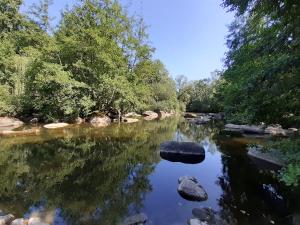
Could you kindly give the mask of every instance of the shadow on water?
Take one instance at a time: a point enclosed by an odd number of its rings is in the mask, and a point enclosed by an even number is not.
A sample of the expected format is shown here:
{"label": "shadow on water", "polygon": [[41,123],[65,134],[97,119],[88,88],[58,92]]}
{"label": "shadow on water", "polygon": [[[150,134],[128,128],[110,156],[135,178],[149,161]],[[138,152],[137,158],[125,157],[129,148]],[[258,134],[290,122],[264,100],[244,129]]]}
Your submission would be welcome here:
{"label": "shadow on water", "polygon": [[[259,171],[246,155],[246,143],[261,141],[239,138],[232,138],[219,135],[221,124],[208,124],[204,126],[197,126],[178,119],[168,119],[163,121],[143,122],[133,124],[115,125],[105,128],[92,128],[88,126],[75,126],[70,128],[53,131],[43,131],[39,136],[10,138],[1,138],[0,143],[0,209],[8,213],[12,213],[19,217],[28,217],[33,213],[40,213],[49,223],[62,224],[89,224],[112,225],[117,224],[126,217],[141,212],[146,212],[149,218],[148,225],[165,225],[186,224],[187,219],[192,217],[191,212],[193,208],[205,206],[212,206],[229,225],[245,225],[270,224],[272,220],[276,224],[297,225],[291,222],[300,212],[299,191],[288,188],[277,182],[271,174]],[[159,145],[168,140],[183,141],[191,141],[204,144],[207,156],[203,162],[193,165],[169,162],[161,159],[159,155]],[[194,203],[181,199],[177,192],[177,178],[183,175],[195,175],[201,178],[201,185],[207,189],[209,197],[208,202]]]}

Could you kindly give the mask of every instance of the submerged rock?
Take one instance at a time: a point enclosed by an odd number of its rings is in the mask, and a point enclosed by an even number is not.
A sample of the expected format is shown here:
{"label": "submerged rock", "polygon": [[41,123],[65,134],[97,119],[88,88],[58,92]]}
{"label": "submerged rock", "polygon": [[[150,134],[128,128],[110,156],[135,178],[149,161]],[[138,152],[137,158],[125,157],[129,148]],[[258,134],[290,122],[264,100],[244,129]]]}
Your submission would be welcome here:
{"label": "submerged rock", "polygon": [[52,123],[50,124],[44,125],[44,128],[50,129],[54,129],[61,128],[65,127],[69,125],[68,123]]}
{"label": "submerged rock", "polygon": [[1,216],[0,217],[0,225],[7,225],[11,224],[11,222],[16,218],[11,214],[7,214],[9,215]]}
{"label": "submerged rock", "polygon": [[144,213],[141,213],[136,215],[126,218],[121,224],[118,225],[138,225],[143,224],[147,222],[148,218]]}
{"label": "submerged rock", "polygon": [[177,162],[188,163],[192,164],[199,163],[203,161],[205,157],[205,151],[202,145],[192,142],[180,142],[170,141],[164,143],[160,145],[160,155],[162,158],[172,162]]}
{"label": "submerged rock", "polygon": [[205,190],[204,189],[197,181],[194,177],[190,177],[187,176],[179,178],[179,185],[177,190],[180,195],[187,200],[196,201],[204,201],[208,199],[208,196]]}

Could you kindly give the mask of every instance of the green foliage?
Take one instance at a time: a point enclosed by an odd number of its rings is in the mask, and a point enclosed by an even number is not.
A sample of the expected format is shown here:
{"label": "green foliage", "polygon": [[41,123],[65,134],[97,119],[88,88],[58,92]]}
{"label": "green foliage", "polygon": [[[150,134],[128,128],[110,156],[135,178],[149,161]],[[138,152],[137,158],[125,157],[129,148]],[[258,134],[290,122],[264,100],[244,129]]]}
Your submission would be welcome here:
{"label": "green foliage", "polygon": [[9,87],[6,85],[0,85],[0,116],[11,115],[13,115],[15,109],[13,104],[13,100],[9,92]]}
{"label": "green foliage", "polygon": [[218,90],[217,90],[223,81],[220,77],[221,73],[220,71],[214,71],[212,80],[208,79],[200,80],[188,82],[184,76],[179,76],[176,78],[177,88],[177,93],[179,102],[183,105],[181,107],[187,111],[194,112],[218,112],[222,111],[222,105],[218,100],[217,95],[218,97]]}
{"label": "green foliage", "polygon": [[281,181],[282,181],[287,185],[292,186],[296,186],[300,184],[300,150],[299,152],[300,146],[300,140],[299,136],[297,137],[288,139],[284,139],[280,141],[276,141],[269,145],[269,147],[276,149],[282,153],[284,160],[288,163],[287,167],[286,167],[281,170],[280,177],[279,177]]}
{"label": "green foliage", "polygon": [[10,113],[29,116],[33,113],[38,114],[45,120],[67,120],[79,116],[85,117],[96,111],[106,112],[113,108],[123,113],[132,110],[140,111],[148,109],[169,110],[177,108],[177,102],[174,83],[163,65],[160,61],[152,59],[153,48],[148,44],[146,29],[142,19],[133,18],[123,9],[118,1],[106,0],[82,1],[69,10],[64,11],[61,22],[56,31],[51,30],[48,11],[51,0],[43,0],[31,7],[30,15],[20,13],[20,8],[22,1],[5,0],[0,2],[0,24],[1,28],[0,51],[0,85],[5,85],[3,95],[10,94],[15,101],[5,101],[3,108],[10,109]]}
{"label": "green foliage", "polygon": [[63,70],[62,66],[57,64],[40,62],[37,62],[31,65],[31,68],[28,72],[28,84],[26,85],[27,89],[25,95],[31,99],[32,107],[35,111],[42,114],[42,117],[47,120],[59,120],[60,118],[69,119],[73,119],[79,116],[87,116],[90,112],[89,110],[95,103],[86,95],[89,91],[87,86],[85,84],[72,79],[71,73]]}
{"label": "green foliage", "polygon": [[245,1],[237,1],[225,0],[223,4],[233,10],[237,9],[237,17],[230,27],[230,33],[227,40],[229,51],[226,57],[226,69],[223,76],[226,82],[222,86],[219,91],[222,95],[220,101],[224,102],[224,108],[228,118],[233,121],[252,123],[258,122],[275,123],[279,123],[288,126],[300,123],[300,75],[300,67],[299,40],[300,34],[298,28],[300,24],[299,17],[299,1],[257,1],[253,0]]}

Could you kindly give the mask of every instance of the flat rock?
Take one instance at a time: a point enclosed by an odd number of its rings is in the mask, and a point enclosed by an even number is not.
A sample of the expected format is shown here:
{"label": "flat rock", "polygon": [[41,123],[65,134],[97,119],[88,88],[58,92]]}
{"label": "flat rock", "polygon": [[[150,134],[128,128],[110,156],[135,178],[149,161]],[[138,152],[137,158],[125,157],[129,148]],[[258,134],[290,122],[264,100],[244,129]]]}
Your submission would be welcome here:
{"label": "flat rock", "polygon": [[1,216],[0,217],[0,225],[8,225],[16,218],[11,214],[7,214],[9,215]]}
{"label": "flat rock", "polygon": [[65,127],[69,125],[68,123],[53,123],[45,125],[44,124],[44,128],[51,129],[56,129]]}
{"label": "flat rock", "polygon": [[264,128],[260,126],[248,125],[242,125],[230,124],[226,124],[225,127],[225,131],[238,132],[242,133],[255,134],[264,134],[265,132]]}
{"label": "flat rock", "polygon": [[144,213],[141,213],[136,215],[126,218],[121,224],[118,225],[138,225],[143,224],[147,222],[148,218]]}
{"label": "flat rock", "polygon": [[202,186],[193,178],[191,179],[187,177],[181,179],[177,190],[180,195],[187,200],[196,201],[204,201],[208,199],[208,196],[206,192]]}
{"label": "flat rock", "polygon": [[179,162],[193,164],[202,162],[205,158],[205,151],[202,145],[192,142],[180,142],[170,141],[168,142],[162,143],[160,146],[160,154],[161,158],[165,159],[172,162]]}

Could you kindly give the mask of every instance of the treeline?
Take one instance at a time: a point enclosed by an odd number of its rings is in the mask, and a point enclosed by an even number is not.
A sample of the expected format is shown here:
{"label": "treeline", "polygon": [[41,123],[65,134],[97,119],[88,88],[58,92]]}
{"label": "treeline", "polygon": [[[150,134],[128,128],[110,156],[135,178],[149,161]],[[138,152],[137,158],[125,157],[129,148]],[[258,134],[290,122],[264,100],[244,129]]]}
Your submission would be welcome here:
{"label": "treeline", "polygon": [[179,99],[186,104],[188,111],[204,112],[209,111],[224,111],[229,122],[244,124],[253,124],[263,122],[270,124],[280,123],[284,126],[300,126],[300,15],[300,1],[294,0],[285,1],[281,0],[270,1],[266,0],[223,0],[223,7],[236,13],[234,22],[229,26],[229,33],[226,39],[228,49],[224,61],[224,70],[215,72],[212,80],[203,80],[191,82],[187,82],[185,78],[181,76],[177,78],[177,88],[179,92]]}
{"label": "treeline", "polygon": [[121,112],[151,110],[174,110],[178,108],[175,83],[170,77],[163,64],[158,60],[154,60],[152,55],[154,51],[147,38],[146,27],[141,18],[130,16],[126,10],[117,1],[109,0],[89,0],[79,1],[70,9],[64,11],[60,23],[56,29],[51,28],[51,23],[48,11],[51,1],[44,0],[37,4],[32,6],[29,13],[20,13],[22,0],[0,0],[0,116],[16,116],[29,117],[36,114],[40,119],[49,121],[62,120],[71,120],[78,117],[86,117],[96,112],[107,112],[113,109]]}

